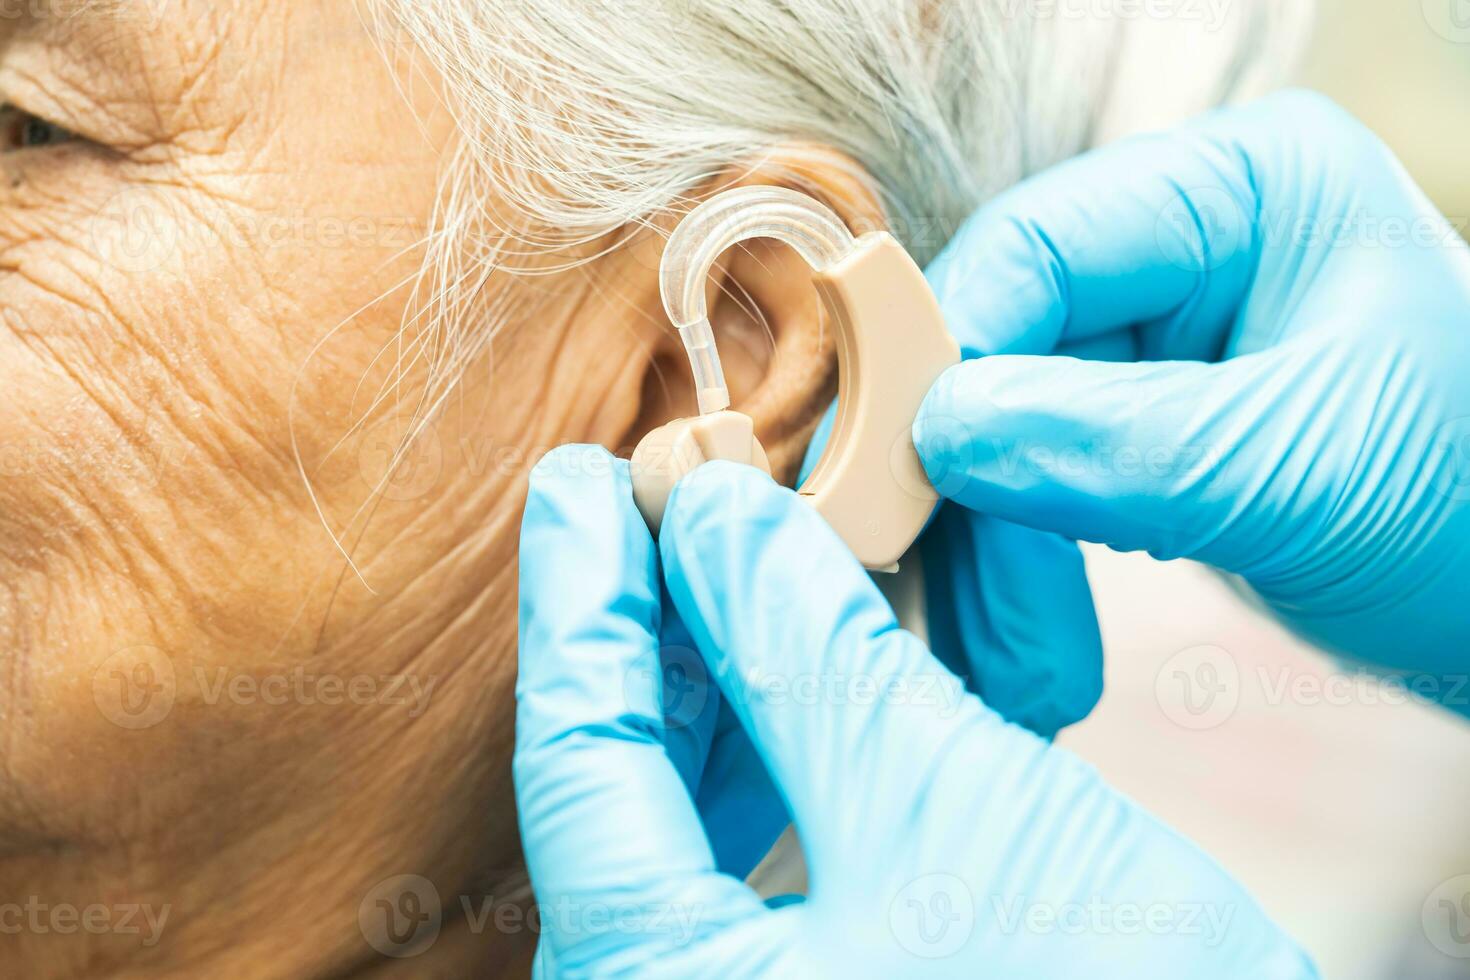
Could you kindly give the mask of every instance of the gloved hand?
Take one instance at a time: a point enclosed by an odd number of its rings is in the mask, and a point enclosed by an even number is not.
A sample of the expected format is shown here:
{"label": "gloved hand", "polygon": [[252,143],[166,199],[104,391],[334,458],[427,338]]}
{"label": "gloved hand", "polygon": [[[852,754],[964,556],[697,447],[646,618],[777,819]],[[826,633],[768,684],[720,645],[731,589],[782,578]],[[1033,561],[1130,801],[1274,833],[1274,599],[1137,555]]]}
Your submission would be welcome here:
{"label": "gloved hand", "polygon": [[[991,518],[1164,558],[1190,557],[1238,574],[1291,626],[1323,646],[1417,678],[1419,690],[1456,693],[1470,655],[1470,251],[1372,133],[1320,96],[1292,92],[1211,115],[1175,132],[1128,140],[1057,167],[997,198],[976,214],[929,271],[947,318],[974,356],[940,378],[913,429],[928,474],[943,494]],[[1051,588],[1038,576],[1031,586],[1051,599]]]}
{"label": "gloved hand", "polygon": [[[1239,887],[1204,855],[1109,789],[1089,766],[993,713],[894,620],[891,610],[843,543],[811,509],[755,469],[717,462],[699,468],[675,488],[655,547],[633,503],[627,464],[591,447],[564,447],[541,461],[532,476],[521,541],[521,615],[515,779],[524,849],[542,915],[539,977],[997,977],[1256,978],[1313,976],[1312,966]],[[704,728],[661,698],[662,582],[717,684],[769,767],[796,820],[810,866],[810,898],[768,908],[740,879],[719,872],[699,806]],[[698,698],[692,671],[681,696]]]}
{"label": "gloved hand", "polygon": [[[1012,523],[957,504],[943,503],[916,544],[924,569],[925,624],[933,653],[1002,717],[1048,738],[1089,715],[1101,697],[1103,662],[1100,632],[1081,555],[1072,539]],[[812,438],[797,485],[814,469],[829,438],[837,411],[834,403]],[[975,356],[963,321],[949,323],[968,356]]]}

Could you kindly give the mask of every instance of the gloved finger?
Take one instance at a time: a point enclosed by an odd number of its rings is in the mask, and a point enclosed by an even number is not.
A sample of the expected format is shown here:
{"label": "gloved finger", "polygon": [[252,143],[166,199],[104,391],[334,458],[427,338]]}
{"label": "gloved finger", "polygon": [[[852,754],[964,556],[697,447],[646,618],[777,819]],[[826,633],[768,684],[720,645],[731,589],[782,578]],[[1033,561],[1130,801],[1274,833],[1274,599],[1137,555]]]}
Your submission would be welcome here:
{"label": "gloved finger", "polygon": [[[1089,715],[1101,691],[1101,643],[1087,580],[1075,544],[1056,536],[1008,524],[957,506],[941,507],[919,542],[925,570],[925,600],[930,647],[937,657],[1004,718],[1048,737]],[[819,424],[803,463],[802,478],[815,466],[835,418],[835,403]]]}
{"label": "gloved finger", "polygon": [[[709,677],[691,638],[665,594],[661,603],[661,614],[657,681],[660,687],[664,749],[692,797],[697,791],[702,780],[721,708],[718,688]],[[635,678],[627,683],[648,683],[656,678]]]}
{"label": "gloved finger", "polygon": [[[658,664],[665,751],[693,800],[720,872],[742,879],[750,873],[790,823],[789,816],[758,755],[706,670],[704,662],[667,597],[663,603]],[[654,678],[637,678],[650,683]]]}
{"label": "gloved finger", "polygon": [[750,741],[704,666],[704,661],[672,604],[664,597],[659,644],[659,679],[663,704],[663,748],[693,799],[718,869],[741,879],[750,874],[792,819]]}
{"label": "gloved finger", "polygon": [[[688,792],[665,749],[666,731],[661,697],[659,577],[653,542],[632,501],[628,464],[595,447],[564,447],[546,456],[532,473],[523,523],[520,554],[520,626],[517,737],[513,768],[523,842],[532,881],[540,899],[623,910],[631,921],[654,908],[683,903],[736,916],[756,913],[764,907],[746,886],[715,871],[714,861]],[[660,939],[658,929],[599,930],[594,922],[557,922],[548,926],[559,963],[614,962],[621,947]]]}
{"label": "gloved finger", "polygon": [[[943,506],[920,541],[924,561],[929,642],[934,653],[1003,718],[1048,738],[1086,717],[1096,705],[1102,690],[1102,646],[1096,614],[1080,553],[1072,539],[1020,526],[952,504]],[[1089,360],[1134,361],[1139,354],[1136,331],[1120,330],[1061,342],[1056,352]],[[981,319],[952,317],[951,327],[968,353],[978,353],[986,346]]]}
{"label": "gloved finger", "polygon": [[758,755],[709,673],[678,613],[666,596],[663,603],[660,658],[666,750],[694,801],[720,872],[744,879],[774,843],[791,820]]}
{"label": "gloved finger", "polygon": [[694,801],[720,872],[742,878],[748,875],[790,823],[789,815],[756,750],[720,694],[679,615],[666,596],[662,606],[660,663],[666,750]]}
{"label": "gloved finger", "polygon": [[724,873],[743,878],[749,875],[770,850],[791,821],[787,808],[758,751],[742,728],[737,715],[722,697],[718,720],[695,800],[698,811],[707,831],[718,869]]}
{"label": "gloved finger", "polygon": [[930,647],[946,665],[967,678],[967,686],[1002,717],[1048,738],[1090,714],[1102,691],[1102,647],[1097,619],[1080,552],[1070,539],[1003,521],[953,504],[945,504],[921,543],[924,560]]}
{"label": "gloved finger", "polygon": [[1105,334],[1059,345],[1055,353],[1087,360],[1116,361],[1134,361],[1142,359],[1136,331],[1121,331]]}
{"label": "gloved finger", "polygon": [[816,870],[820,852],[837,853],[852,840],[854,814],[869,813],[874,796],[901,791],[884,782],[896,766],[911,774],[913,753],[932,751],[936,742],[916,736],[921,729],[943,729],[963,700],[960,682],[911,635],[899,629],[891,608],[848,548],[814,510],[754,468],[711,461],[683,479],[670,497],[659,545],[669,592],[725,695],[764,758],[793,815]]}
{"label": "gloved finger", "polygon": [[1170,344],[1154,344],[1156,356],[1197,359],[1217,359],[1254,267],[1254,200],[1248,171],[1211,143],[1185,132],[1126,140],[1056,167],[999,195],[971,217],[926,271],[951,330],[968,358],[997,353],[1052,353],[1058,346],[1145,324],[1169,337]]}
{"label": "gloved finger", "polygon": [[1261,429],[1259,419],[1278,417],[1298,389],[1299,370],[1287,362],[1297,354],[1282,350],[1209,365],[1185,362],[1115,364],[1060,357],[998,356],[966,362],[945,373],[928,394],[914,427],[915,446],[936,489],[963,505],[1012,522],[1126,550],[1147,550],[1160,558],[1193,557],[1242,573],[1246,562],[1271,558],[1254,515],[1288,462],[1290,440],[1303,434]]}
{"label": "gloved finger", "polygon": [[1142,356],[1153,359],[1215,360],[1234,350],[1256,350],[1257,338],[1228,336],[1265,247],[1261,220],[1298,221],[1310,215],[1267,214],[1256,174],[1269,170],[1326,194],[1344,190],[1315,173],[1299,173],[1313,159],[1292,149],[1312,140],[1340,142],[1341,112],[1324,112],[1322,98],[1304,93],[1287,93],[1209,115],[1178,130],[1123,140],[1053,168],[997,196],[969,219],[926,271],[950,327],[967,355],[1052,353],[1060,346],[1118,330],[1137,328]]}

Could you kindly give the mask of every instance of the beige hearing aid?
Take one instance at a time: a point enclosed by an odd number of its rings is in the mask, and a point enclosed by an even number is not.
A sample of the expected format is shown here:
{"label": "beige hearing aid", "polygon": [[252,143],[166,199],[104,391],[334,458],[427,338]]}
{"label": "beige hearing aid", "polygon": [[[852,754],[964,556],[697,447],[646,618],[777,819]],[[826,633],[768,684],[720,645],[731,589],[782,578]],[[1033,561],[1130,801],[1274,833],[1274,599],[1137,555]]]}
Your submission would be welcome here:
{"label": "beige hearing aid", "polygon": [[923,274],[897,241],[882,231],[854,237],[833,211],[806,195],[783,188],[749,187],[723,192],[695,208],[671,234],[660,269],[662,301],[686,348],[694,375],[700,416],[672,421],[646,435],[631,460],[636,504],[656,535],[671,490],[681,477],[708,459],[731,460],[771,470],[748,417],[729,410],[729,397],[705,305],[705,282],[716,259],[732,245],[754,238],[772,238],[793,247],[813,269],[813,282],[836,333],[839,385],[837,417],[823,456],[798,493],[816,509],[870,570],[892,571],[922,529],[938,500],[912,444],[911,424],[936,377],[961,358]]}

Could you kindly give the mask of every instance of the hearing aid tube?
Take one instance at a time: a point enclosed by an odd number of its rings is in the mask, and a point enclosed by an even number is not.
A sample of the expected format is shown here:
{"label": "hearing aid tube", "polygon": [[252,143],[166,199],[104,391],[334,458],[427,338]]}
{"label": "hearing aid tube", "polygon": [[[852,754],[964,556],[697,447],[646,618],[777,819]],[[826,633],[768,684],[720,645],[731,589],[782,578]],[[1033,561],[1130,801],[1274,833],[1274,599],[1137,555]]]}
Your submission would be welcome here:
{"label": "hearing aid tube", "polygon": [[665,310],[681,337],[692,369],[700,415],[724,410],[731,404],[705,302],[708,273],[720,255],[735,244],[754,238],[772,239],[789,245],[817,272],[835,264],[853,251],[855,238],[832,210],[810,197],[786,188],[753,186],[734,189],[713,197],[694,209],[674,230],[666,245],[660,269],[660,290]]}

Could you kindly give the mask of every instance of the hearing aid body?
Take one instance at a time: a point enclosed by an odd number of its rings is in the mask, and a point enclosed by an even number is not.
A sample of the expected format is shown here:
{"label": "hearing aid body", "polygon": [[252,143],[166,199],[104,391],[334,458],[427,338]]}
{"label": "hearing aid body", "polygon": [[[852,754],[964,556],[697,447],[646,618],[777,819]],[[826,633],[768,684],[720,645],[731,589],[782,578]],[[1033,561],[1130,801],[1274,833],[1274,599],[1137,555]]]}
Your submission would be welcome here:
{"label": "hearing aid body", "polygon": [[661,267],[661,288],[665,307],[685,343],[694,375],[701,415],[673,421],[649,433],[634,451],[632,462],[635,501],[655,534],[671,489],[683,475],[709,459],[726,459],[770,469],[749,418],[728,409],[729,398],[705,307],[704,282],[714,261],[731,245],[753,238],[773,238],[792,246],[811,266],[819,298],[835,331],[839,381],[837,417],[822,459],[798,491],[827,521],[869,570],[891,571],[921,531],[938,500],[912,444],[911,425],[931,384],[961,356],[922,272],[893,237],[880,231],[854,238],[833,212],[805,195],[781,188],[740,188],[715,196],[691,212],[670,236]]}

